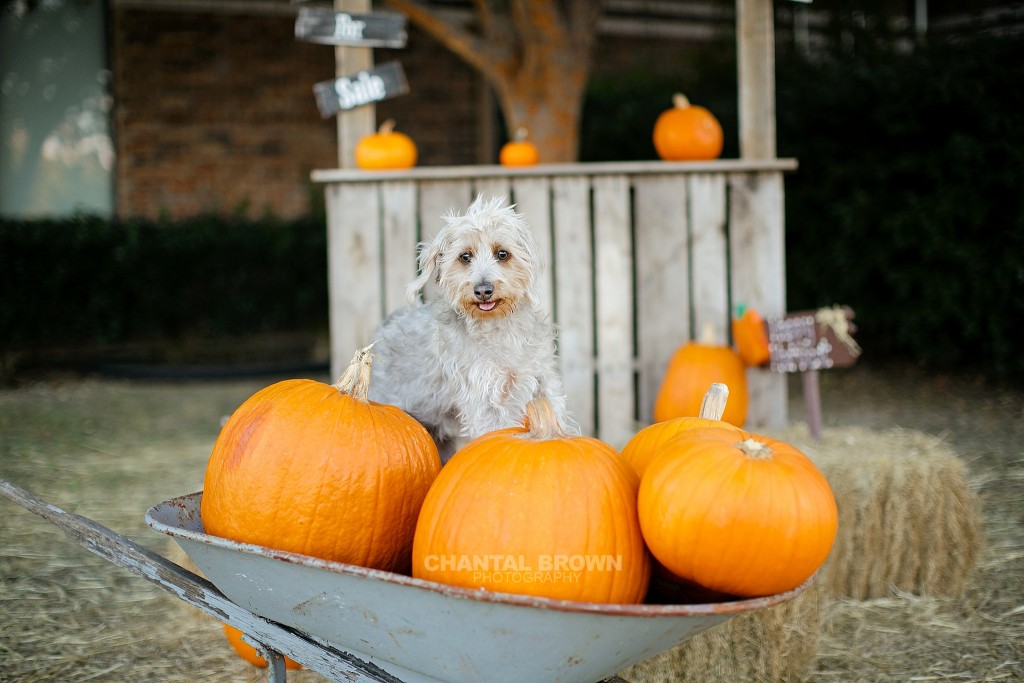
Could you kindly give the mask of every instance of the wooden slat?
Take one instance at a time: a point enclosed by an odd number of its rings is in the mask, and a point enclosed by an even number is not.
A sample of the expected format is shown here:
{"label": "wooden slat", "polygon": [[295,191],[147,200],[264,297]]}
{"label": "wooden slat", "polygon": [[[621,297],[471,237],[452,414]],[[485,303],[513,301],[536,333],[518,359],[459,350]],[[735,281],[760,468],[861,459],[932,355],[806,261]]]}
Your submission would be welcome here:
{"label": "wooden slat", "polygon": [[385,316],[392,311],[406,304],[405,286],[416,277],[417,229],[416,196],[417,190],[415,183],[408,181],[381,184],[381,214],[383,241],[383,312]]}
{"label": "wooden slat", "polygon": [[381,320],[383,296],[380,273],[381,265],[379,219],[380,213],[378,192],[376,185],[355,185],[341,184],[329,187],[327,192],[329,317],[332,377],[339,378],[356,350],[371,342],[374,329]]}
{"label": "wooden slat", "polygon": [[473,183],[472,195],[474,199],[479,195],[483,195],[488,198],[495,196],[505,196],[506,200],[510,202],[512,183],[512,178],[505,176],[500,176],[496,177],[484,177],[476,179]]}
{"label": "wooden slat", "polygon": [[595,435],[594,349],[593,281],[591,236],[590,189],[586,177],[559,177],[553,181],[553,224],[555,271],[555,295],[556,317],[559,325],[558,348],[569,409],[575,417],[585,435]]}
{"label": "wooden slat", "polygon": [[[765,316],[783,315],[786,311],[783,181],[780,173],[729,175],[730,210],[729,227],[730,247],[734,266],[731,271],[731,285],[734,303],[745,303],[756,308]],[[788,423],[787,376],[760,369],[752,369],[747,371],[750,400],[747,423],[752,429],[784,426]]]}
{"label": "wooden slat", "polygon": [[690,339],[690,302],[687,197],[685,177],[677,174],[634,178],[634,200],[636,253],[637,365],[639,376],[639,419],[643,422],[652,420],[653,404],[669,359],[676,348]]}
{"label": "wooden slat", "polygon": [[711,325],[718,343],[724,344],[728,338],[729,315],[725,191],[725,176],[719,175],[700,174],[688,177],[690,206],[693,327],[694,336],[699,339],[706,325]]}
{"label": "wooden slat", "polygon": [[[433,239],[444,224],[442,216],[451,213],[463,214],[473,199],[470,179],[463,180],[448,180],[426,183],[420,183],[418,216],[420,229],[419,233],[421,242],[429,242]],[[438,296],[435,283],[431,278],[423,289],[423,300],[434,300]]]}
{"label": "wooden slat", "polygon": [[359,169],[318,169],[311,172],[313,182],[375,182],[406,179],[426,181],[461,179],[471,180],[480,178],[502,176],[516,178],[536,176],[555,177],[567,176],[630,175],[686,175],[698,173],[724,174],[737,172],[792,171],[798,167],[795,159],[722,159],[702,162],[667,162],[663,161],[556,163],[522,167],[507,167],[499,165],[423,166],[403,170],[370,171]]}
{"label": "wooden slat", "polygon": [[635,418],[633,331],[633,258],[629,182],[625,176],[606,176],[593,179],[596,314],[597,388],[597,436],[618,448],[623,447],[634,432]]}
{"label": "wooden slat", "polygon": [[529,177],[515,179],[512,188],[512,195],[517,211],[522,214],[530,227],[542,259],[542,265],[540,293],[541,300],[539,304],[542,310],[555,320],[552,241],[550,181],[546,178]]}

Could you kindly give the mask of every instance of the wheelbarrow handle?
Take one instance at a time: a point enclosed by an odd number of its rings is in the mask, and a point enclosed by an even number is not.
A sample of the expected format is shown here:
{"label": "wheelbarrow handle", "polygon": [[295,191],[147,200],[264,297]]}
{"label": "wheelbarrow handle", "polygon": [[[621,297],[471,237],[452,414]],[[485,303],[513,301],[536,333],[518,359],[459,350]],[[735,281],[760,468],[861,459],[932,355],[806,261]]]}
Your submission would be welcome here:
{"label": "wheelbarrow handle", "polygon": [[[126,537],[88,518],[65,511],[1,478],[0,494],[59,527],[73,540],[95,554],[143,578],[219,620],[239,629],[260,645],[269,663],[282,653],[331,680],[373,683],[403,683],[399,679],[373,664],[359,659],[348,653],[314,641],[299,632],[259,617],[230,601],[208,580],[148,550]],[[271,683],[285,682],[283,667],[267,668]]]}

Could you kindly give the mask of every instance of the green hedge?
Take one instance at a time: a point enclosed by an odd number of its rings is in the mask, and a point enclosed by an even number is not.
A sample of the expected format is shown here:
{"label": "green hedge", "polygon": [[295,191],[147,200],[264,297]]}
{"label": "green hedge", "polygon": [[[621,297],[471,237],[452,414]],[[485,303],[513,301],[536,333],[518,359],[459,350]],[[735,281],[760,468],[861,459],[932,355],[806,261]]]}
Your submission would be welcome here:
{"label": "green hedge", "polygon": [[[1024,355],[1018,351],[1024,304],[1024,39],[987,37],[923,46],[908,54],[891,50],[892,41],[858,35],[854,55],[838,40],[835,57],[813,63],[782,53],[777,64],[778,156],[798,158],[799,170],[786,176],[787,285],[789,311],[841,303],[855,308],[859,333],[868,360],[910,360],[930,368],[970,370],[1024,380]],[[736,155],[736,76],[728,45],[697,68],[684,64],[679,79],[642,77],[596,82],[589,92],[582,129],[581,155],[585,160],[654,158],[649,131],[673,90],[681,90],[716,113],[726,131],[726,157]]]}
{"label": "green hedge", "polygon": [[327,305],[325,226],[319,220],[249,222],[212,216],[177,222],[109,221],[93,217],[77,217],[64,220],[30,221],[0,220],[0,330],[0,351],[80,344],[114,344],[144,340],[172,340],[188,337],[221,337],[294,329],[325,329]]}
{"label": "green hedge", "polygon": [[881,53],[814,66],[793,61],[780,71],[778,94],[780,155],[798,157],[801,169],[787,179],[787,258],[789,305],[793,310],[841,302],[856,308],[863,346],[876,358],[908,358],[928,367],[979,369],[991,374],[1024,378],[1024,357],[1018,350],[1024,311],[1024,102],[1024,41],[987,38],[956,44],[939,44],[905,55]]}

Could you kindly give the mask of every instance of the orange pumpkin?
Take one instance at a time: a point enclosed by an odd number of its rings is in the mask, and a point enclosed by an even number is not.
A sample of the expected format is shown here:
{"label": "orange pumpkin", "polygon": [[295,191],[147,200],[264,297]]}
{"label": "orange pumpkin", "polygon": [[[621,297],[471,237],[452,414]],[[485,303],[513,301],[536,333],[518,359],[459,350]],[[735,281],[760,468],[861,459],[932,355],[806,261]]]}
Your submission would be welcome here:
{"label": "orange pumpkin", "polygon": [[[227,624],[222,624],[226,636],[229,643],[238,655],[238,656],[257,667],[266,668],[267,664],[266,660],[262,657],[257,649],[242,640],[243,632]],[[295,670],[303,668],[300,664],[285,656],[285,665],[287,670]]]}
{"label": "orange pumpkin", "polygon": [[356,166],[361,169],[370,170],[393,169],[403,169],[415,166],[418,155],[418,150],[413,140],[408,135],[394,130],[395,123],[394,119],[388,119],[379,128],[377,132],[363,137],[357,143],[354,152]]}
{"label": "orange pumpkin", "polygon": [[635,515],[638,478],[612,447],[594,438],[566,435],[545,399],[536,399],[527,405],[527,421],[523,427],[504,429],[479,437],[455,454],[444,467],[424,501],[416,531],[413,552],[413,576],[455,586],[578,601],[605,603],[638,603],[643,600],[649,579],[650,562]]}
{"label": "orange pumpkin", "polygon": [[721,420],[724,411],[728,401],[729,390],[726,385],[714,382],[708,390],[703,399],[698,415],[681,417],[655,423],[646,427],[635,434],[622,449],[622,456],[641,477],[650,461],[660,454],[666,443],[682,432],[692,429],[704,427],[739,428]]}
{"label": "orange pumpkin", "polygon": [[741,358],[747,366],[756,367],[766,364],[770,359],[770,349],[767,328],[764,319],[755,308],[740,308],[739,317],[733,319],[731,324],[734,344]]}
{"label": "orange pumpkin", "polygon": [[407,572],[410,564],[411,548],[419,506],[441,466],[436,446],[424,427],[397,407],[367,401],[372,359],[369,346],[357,352],[341,380],[333,386],[307,379],[284,380],[263,389],[244,402],[227,421],[216,441],[206,471],[201,510],[206,533],[243,542],[378,569]]}
{"label": "orange pumpkin", "polygon": [[655,558],[676,576],[713,591],[747,597],[771,595],[798,587],[825,562],[837,532],[837,510],[833,494],[823,475],[804,454],[784,442],[735,430],[706,428],[691,430],[677,436],[647,468],[641,480],[638,501],[640,523],[648,546]]}
{"label": "orange pumpkin", "polygon": [[724,137],[721,125],[711,112],[703,107],[691,104],[685,96],[677,93],[673,98],[673,107],[662,112],[656,120],[653,131],[653,143],[659,158],[670,161],[709,160],[716,159],[721,155]]}
{"label": "orange pumpkin", "polygon": [[713,383],[723,383],[729,388],[729,400],[722,415],[721,420],[737,426],[742,426],[746,419],[749,400],[745,367],[737,352],[728,346],[716,344],[713,328],[706,324],[699,340],[688,342],[679,347],[670,360],[655,401],[653,416],[655,422],[697,415],[706,389]]}
{"label": "orange pumpkin", "polygon": [[514,139],[504,144],[499,153],[499,163],[504,166],[525,166],[536,165],[539,160],[539,153],[535,145],[527,139],[528,134],[526,128],[520,127],[517,131]]}

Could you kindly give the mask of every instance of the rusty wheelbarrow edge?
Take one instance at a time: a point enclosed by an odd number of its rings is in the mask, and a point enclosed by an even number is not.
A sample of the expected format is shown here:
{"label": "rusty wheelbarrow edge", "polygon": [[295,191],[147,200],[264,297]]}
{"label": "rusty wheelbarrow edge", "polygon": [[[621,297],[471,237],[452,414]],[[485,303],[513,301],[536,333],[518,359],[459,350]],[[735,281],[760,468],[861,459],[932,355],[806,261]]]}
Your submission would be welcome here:
{"label": "rusty wheelbarrow edge", "polygon": [[403,683],[399,679],[373,664],[293,630],[262,618],[231,602],[209,581],[148,550],[126,537],[88,518],[68,512],[0,478],[0,494],[54,524],[84,548],[146,580],[217,619],[243,631],[254,641],[272,664],[268,669],[269,681],[286,681],[282,653],[332,681],[351,681],[357,683]]}

